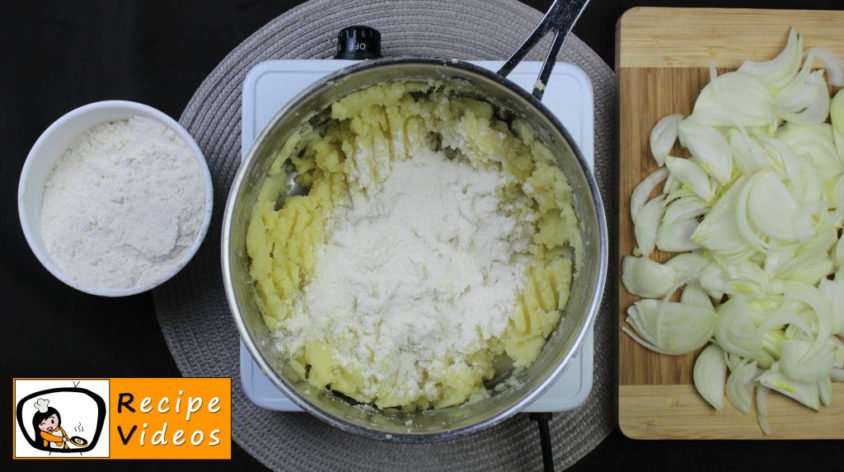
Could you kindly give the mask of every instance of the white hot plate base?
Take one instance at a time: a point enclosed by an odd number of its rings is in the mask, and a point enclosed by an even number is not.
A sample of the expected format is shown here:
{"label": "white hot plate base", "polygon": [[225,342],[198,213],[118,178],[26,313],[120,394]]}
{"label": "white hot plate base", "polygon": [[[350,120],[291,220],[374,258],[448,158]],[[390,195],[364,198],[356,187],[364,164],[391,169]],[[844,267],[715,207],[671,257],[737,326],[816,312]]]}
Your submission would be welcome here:
{"label": "white hot plate base", "polygon": [[[284,104],[309,85],[325,75],[354,62],[341,60],[275,60],[261,63],[251,69],[244,81],[242,107],[242,156],[246,155],[255,138]],[[547,85],[543,101],[567,129],[580,148],[591,170],[594,162],[594,150],[593,98],[592,87],[587,75],[578,66],[558,62]],[[593,374],[593,332],[591,326],[582,347],[558,381],[525,410],[532,412],[556,412],[574,409],[585,401],[591,391]],[[248,398],[262,408],[279,411],[303,411],[284,395],[265,375],[241,341],[240,348],[240,366],[242,387]],[[542,65],[537,62],[522,62],[508,77],[527,90],[531,90]],[[496,71],[504,63],[496,61],[471,61],[477,65]]]}

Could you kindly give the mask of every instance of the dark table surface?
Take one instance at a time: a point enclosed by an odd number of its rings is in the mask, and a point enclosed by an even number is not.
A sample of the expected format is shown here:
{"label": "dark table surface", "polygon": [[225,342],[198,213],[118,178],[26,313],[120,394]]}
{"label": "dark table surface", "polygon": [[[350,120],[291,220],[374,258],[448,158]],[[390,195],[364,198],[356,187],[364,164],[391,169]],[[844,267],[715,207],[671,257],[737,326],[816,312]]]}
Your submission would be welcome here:
{"label": "dark table surface", "polygon": [[[13,0],[0,2],[0,201],[0,246],[5,252],[0,263],[0,308],[3,314],[0,343],[2,351],[3,404],[10,404],[12,377],[172,377],[180,375],[160,333],[150,294],[112,300],[87,295],[66,287],[44,270],[26,245],[17,219],[16,198],[19,174],[29,148],[50,122],[73,108],[92,101],[119,98],[147,103],[177,118],[202,80],[231,49],[268,21],[301,2],[273,0]],[[787,470],[795,468],[818,470],[844,470],[844,444],[839,441],[746,442],[728,441],[632,441],[615,432],[571,470]],[[614,29],[617,18],[630,7],[644,5],[844,9],[842,0],[674,1],[594,0],[574,31],[610,65],[614,64]],[[70,470],[103,468],[177,470],[185,468],[263,470],[262,466],[234,444],[231,462],[62,462],[60,468]],[[9,409],[3,408],[0,430],[1,456],[11,457]],[[44,468],[44,462],[15,462],[15,468]],[[546,10],[550,0],[525,0],[537,9]],[[56,361],[53,356],[74,353],[74,363]]]}

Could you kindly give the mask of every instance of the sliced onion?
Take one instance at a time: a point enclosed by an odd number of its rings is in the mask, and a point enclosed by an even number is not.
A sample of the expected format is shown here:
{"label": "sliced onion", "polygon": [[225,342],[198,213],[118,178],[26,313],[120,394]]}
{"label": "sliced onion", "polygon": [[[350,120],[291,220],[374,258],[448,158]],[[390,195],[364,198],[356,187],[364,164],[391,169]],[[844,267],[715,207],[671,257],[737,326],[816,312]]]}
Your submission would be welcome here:
{"label": "sliced onion", "polygon": [[692,236],[692,241],[716,255],[732,260],[740,260],[745,259],[753,255],[754,251],[742,236],[737,224],[735,215],[738,207],[739,196],[746,182],[745,178],[740,178],[717,201],[710,212],[706,215]]}
{"label": "sliced onion", "polygon": [[713,299],[720,300],[730,289],[730,282],[729,277],[725,270],[716,262],[712,262],[703,272],[701,275],[700,282],[701,286]]}
{"label": "sliced onion", "polygon": [[679,220],[697,218],[705,214],[709,210],[709,205],[697,196],[693,194],[682,195],[677,198],[673,199],[674,194],[669,194],[668,200],[671,201],[667,204],[665,213],[663,217],[663,224],[669,224]]}
{"label": "sliced onion", "polygon": [[[838,240],[838,241],[835,247],[834,256],[834,265],[835,269],[840,271],[844,266],[844,236]],[[835,278],[838,279],[838,277]]]}
{"label": "sliced onion", "polygon": [[749,200],[754,181],[761,172],[759,172],[750,178],[747,184],[743,186],[739,194],[736,206],[735,223],[739,233],[746,243],[750,245],[756,250],[760,252],[767,252],[769,247],[767,242],[762,239],[755,231],[748,215],[748,200]]}
{"label": "sliced onion", "polygon": [[678,137],[678,124],[684,119],[684,115],[680,114],[672,114],[666,116],[659,120],[652,130],[649,138],[651,152],[655,160],[659,166],[664,166],[665,157],[669,155]]}
{"label": "sliced onion", "polygon": [[789,93],[790,89],[801,86],[802,84],[813,70],[812,64],[814,61],[814,55],[808,52],[805,56],[803,63],[798,72],[793,76],[792,80],[778,91],[777,95],[784,93]]}
{"label": "sliced onion", "polygon": [[757,411],[757,417],[760,427],[764,434],[769,435],[773,432],[772,431],[769,425],[767,417],[768,412],[767,401],[769,393],[769,389],[763,386],[758,386],[757,389],[756,401]]}
{"label": "sliced onion", "polygon": [[[788,186],[798,200],[804,202],[804,206],[818,204],[828,199],[827,185],[817,169],[810,160],[803,158],[802,159],[794,158],[793,162],[797,170],[797,177],[794,179],[790,179]],[[804,217],[810,217],[813,215],[804,214]],[[828,205],[824,204],[821,206],[825,207]]]}
{"label": "sliced onion", "polygon": [[715,197],[715,190],[706,172],[697,164],[691,160],[683,158],[679,158],[671,156],[667,156],[665,160],[666,165],[673,176],[684,184],[699,197],[705,201],[709,202]]}
{"label": "sliced onion", "polygon": [[807,56],[811,55],[823,63],[828,73],[828,80],[831,85],[839,87],[844,86],[844,66],[839,56],[827,48],[817,47],[811,48],[807,51]]}
{"label": "sliced onion", "polygon": [[830,110],[830,118],[831,124],[834,130],[833,136],[834,144],[838,154],[839,159],[844,163],[844,93],[840,89],[831,101]]}
{"label": "sliced onion", "polygon": [[810,384],[797,382],[783,374],[776,364],[760,375],[757,381],[769,389],[791,398],[807,407],[817,411],[820,409],[820,401],[818,385],[816,382]]}
{"label": "sliced onion", "polygon": [[783,281],[796,282],[812,286],[816,285],[832,273],[834,268],[833,263],[829,258],[827,253],[817,250],[811,251],[805,249],[802,253],[797,255],[785,264],[777,273],[777,277]]}
{"label": "sliced onion", "polygon": [[699,278],[710,263],[709,259],[701,255],[693,253],[686,253],[684,254],[679,254],[667,261],[664,265],[674,270],[678,276],[679,281],[685,283]]}
{"label": "sliced onion", "polygon": [[682,292],[680,302],[686,304],[696,305],[712,309],[713,309],[712,301],[698,283],[694,282],[685,286]]}
{"label": "sliced onion", "polygon": [[746,176],[750,176],[763,169],[774,168],[769,157],[762,146],[757,140],[741,130],[737,129],[730,129],[727,134],[728,139],[734,158],[734,163],[741,171]]}
{"label": "sliced onion", "polygon": [[[769,308],[769,304],[764,302],[777,292],[772,286],[770,278],[758,264],[746,260],[727,265],[725,269],[729,279],[729,289],[727,293],[734,295],[744,295],[755,299],[747,301],[767,312]],[[759,318],[754,318],[754,322],[758,322]]]}
{"label": "sliced onion", "polygon": [[844,91],[839,90],[831,101],[830,108],[830,120],[833,127],[838,133],[844,134]]}
{"label": "sliced onion", "polygon": [[676,220],[669,223],[663,223],[659,229],[656,241],[656,247],[662,251],[673,252],[681,252],[690,251],[700,248],[691,238],[699,224],[698,220],[694,217],[680,220]]}
{"label": "sliced onion", "polygon": [[679,190],[682,183],[675,178],[669,173],[668,177],[666,179],[662,193],[669,194],[678,190]]}
{"label": "sliced onion", "polygon": [[782,268],[791,260],[794,258],[797,245],[770,245],[765,255],[764,271],[769,274],[775,274],[781,272]]}
{"label": "sliced onion", "polygon": [[741,296],[734,296],[717,308],[718,318],[715,330],[715,338],[718,343],[725,351],[747,358],[759,360],[762,355],[762,337],[758,332],[751,313],[755,309]]}
{"label": "sliced onion", "polygon": [[720,75],[704,87],[697,99],[690,119],[702,124],[712,126],[724,126],[767,127],[776,126],[777,118],[774,108],[774,100],[770,89],[760,80],[756,76],[740,71],[734,71]]}
{"label": "sliced onion", "polygon": [[801,175],[795,154],[790,147],[779,139],[767,137],[763,137],[759,139],[766,147],[766,151],[771,158],[776,160],[775,169],[781,173],[783,177],[793,182],[799,181]]}
{"label": "sliced onion", "polygon": [[777,137],[790,147],[797,157],[808,157],[812,162],[820,174],[828,178],[840,176],[844,169],[844,164],[839,157],[833,141],[832,127],[828,124],[802,125],[790,123],[781,127],[777,133]]}
{"label": "sliced onion", "polygon": [[844,340],[839,337],[833,339],[837,342],[837,348],[834,362],[833,367],[835,368],[832,370],[839,369],[844,369]]}
{"label": "sliced onion", "polygon": [[727,398],[734,407],[743,413],[748,414],[752,405],[752,396],[754,388],[754,381],[757,375],[756,361],[744,360],[730,370],[731,372],[726,381],[726,394]]}
{"label": "sliced onion", "polygon": [[729,144],[724,136],[717,129],[687,119],[679,123],[678,128],[680,141],[690,152],[694,160],[721,185],[728,183],[732,177],[732,152]]}
{"label": "sliced onion", "polygon": [[779,328],[789,325],[793,325],[798,327],[802,330],[807,333],[812,331],[809,322],[795,311],[790,311],[787,309],[780,309],[768,315],[758,327],[757,332],[761,334],[766,333],[772,329]]}
{"label": "sliced onion", "polygon": [[[837,335],[844,335],[844,280],[836,276],[835,280],[831,280],[825,279],[820,282],[819,287],[820,291],[828,300],[831,311],[833,317],[831,325],[832,332]],[[839,246],[843,245],[839,241]]]}
{"label": "sliced onion", "polygon": [[814,233],[810,226],[797,223],[810,223],[800,218],[802,209],[794,197],[773,171],[762,171],[753,176],[747,186],[750,191],[747,198],[748,217],[755,227],[768,236],[784,241],[808,241]]}
{"label": "sliced onion", "polygon": [[821,403],[825,406],[830,406],[832,399],[832,386],[830,377],[829,378],[829,374],[818,382],[818,386],[819,390]]}
{"label": "sliced onion", "polygon": [[775,103],[777,115],[782,119],[789,122],[799,124],[819,124],[824,122],[829,114],[830,104],[830,98],[827,84],[823,77],[822,71],[814,71],[803,82],[792,87],[777,96]]}
{"label": "sliced onion", "polygon": [[660,221],[664,212],[664,203],[666,199],[665,195],[661,195],[650,201],[641,209],[633,220],[634,226],[634,234],[636,238],[638,250],[639,254],[648,258],[656,246],[660,229]]}
{"label": "sliced onion", "polygon": [[[767,395],[772,389],[815,409],[832,402],[831,381],[844,381],[844,240],[839,233],[844,225],[844,92],[830,99],[827,83],[844,83],[841,61],[828,50],[813,48],[803,54],[801,37],[791,29],[785,49],[773,60],[762,62],[745,61],[738,71],[718,75],[714,64],[710,64],[710,83],[702,90],[688,118],[672,114],[659,121],[650,135],[651,152],[663,171],[649,177],[636,190],[630,204],[638,243],[635,254],[648,254],[656,248],[678,254],[662,265],[647,259],[623,261],[623,281],[630,291],[651,296],[630,306],[623,331],[645,347],[664,354],[679,354],[696,350],[712,341],[695,362],[694,383],[703,397],[716,408],[722,408],[724,392],[731,403],[742,412],[749,412],[755,387],[759,424],[765,434],[771,434],[767,419]],[[677,139],[689,151],[690,159],[670,156]],[[662,195],[648,202],[649,194],[664,180]],[[826,66],[827,72],[812,70],[816,58]],[[679,302],[668,301],[673,293],[682,288]]]}
{"label": "sliced onion", "polygon": [[658,263],[644,257],[635,257],[625,256],[622,261],[622,282],[628,291],[635,295],[646,298],[660,298],[666,296],[677,283],[678,277],[677,271],[672,267]]}
{"label": "sliced onion", "polygon": [[630,207],[631,218],[635,220],[638,214],[644,206],[649,196],[657,185],[666,179],[668,175],[668,170],[664,168],[661,168],[652,173],[636,186],[631,196]]}
{"label": "sliced onion", "polygon": [[836,350],[836,346],[831,340],[819,346],[807,341],[791,339],[783,341],[780,364],[783,374],[797,382],[806,383],[816,383],[827,377],[834,364]]}
{"label": "sliced onion", "polygon": [[723,351],[716,345],[712,344],[703,350],[696,360],[693,371],[693,379],[695,387],[702,397],[717,410],[723,409],[723,399],[726,380],[726,365]]}
{"label": "sliced onion", "polygon": [[764,82],[774,91],[779,90],[793,80],[794,77],[800,68],[803,56],[802,43],[802,39],[793,28],[789,32],[788,39],[785,47],[781,53],[776,57],[768,61],[759,62],[746,60],[739,68],[740,71],[748,73],[760,78]]}
{"label": "sliced onion", "polygon": [[715,321],[715,312],[705,307],[681,303],[655,300],[640,300],[628,308],[626,321],[633,327],[635,333],[627,329],[623,329],[636,341],[654,351],[671,355],[681,355],[694,351],[707,343],[713,332]]}

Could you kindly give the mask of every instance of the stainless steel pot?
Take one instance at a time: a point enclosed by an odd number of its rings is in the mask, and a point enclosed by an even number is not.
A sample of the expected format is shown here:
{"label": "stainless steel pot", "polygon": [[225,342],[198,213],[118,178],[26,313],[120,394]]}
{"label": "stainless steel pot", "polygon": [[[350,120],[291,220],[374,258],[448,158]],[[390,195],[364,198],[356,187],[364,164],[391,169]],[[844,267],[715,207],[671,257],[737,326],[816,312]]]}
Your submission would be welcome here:
{"label": "stainless steel pot", "polygon": [[[495,73],[461,61],[401,57],[366,61],[338,71],[310,86],[280,110],[257,138],[234,180],[224,215],[222,239],[222,264],[227,298],[244,343],[263,371],[281,391],[307,412],[340,429],[374,438],[411,442],[421,442],[448,439],[476,432],[500,422],[524,408],[556,381],[580,346],[598,311],[607,271],[608,245],[605,215],[596,183],[574,141],[559,121],[539,101],[562,43],[588,0],[576,0],[564,4],[558,0],[532,34],[499,72]],[[575,275],[568,304],[558,325],[535,362],[527,369],[517,374],[515,386],[493,393],[490,398],[456,407],[414,413],[388,412],[352,404],[326,390],[312,387],[281,360],[255,301],[255,292],[248,271],[249,260],[245,249],[245,237],[248,220],[262,180],[277,151],[290,135],[337,100],[357,90],[388,81],[427,81],[431,79],[445,81],[487,101],[527,121],[557,158],[557,162],[573,189],[574,203],[584,247],[580,269]],[[554,41],[532,95],[506,79],[506,75],[549,30],[555,31]],[[297,191],[292,182],[288,193]]]}

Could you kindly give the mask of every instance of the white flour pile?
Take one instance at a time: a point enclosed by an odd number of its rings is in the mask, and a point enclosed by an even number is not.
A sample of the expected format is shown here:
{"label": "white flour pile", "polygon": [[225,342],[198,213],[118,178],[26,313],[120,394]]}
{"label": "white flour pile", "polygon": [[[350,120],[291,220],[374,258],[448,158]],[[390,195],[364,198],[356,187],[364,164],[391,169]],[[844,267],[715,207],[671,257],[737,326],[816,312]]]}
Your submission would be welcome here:
{"label": "white flour pile", "polygon": [[[354,192],[351,203],[336,207],[330,219],[327,243],[319,249],[314,277],[305,287],[303,300],[286,326],[290,331],[286,347],[292,352],[313,339],[331,339],[337,362],[376,379],[394,378],[403,395],[433,387],[434,379],[426,379],[426,372],[442,372],[450,360],[457,361],[486,346],[490,338],[503,333],[513,312],[515,296],[523,284],[526,257],[516,253],[525,251],[530,241],[526,231],[518,227],[514,219],[498,214],[499,198],[495,190],[506,181],[500,172],[479,170],[464,162],[447,160],[442,153],[431,151],[416,155],[410,160],[394,162],[383,189],[368,197],[361,192]],[[377,388],[377,383],[370,383],[363,388]]]}
{"label": "white flour pile", "polygon": [[41,213],[41,235],[51,257],[72,279],[86,286],[104,289],[126,289],[150,283],[160,278],[179,262],[180,256],[193,242],[202,226],[205,202],[205,189],[199,165],[187,144],[169,128],[152,119],[136,116],[127,119],[98,125],[80,136],[57,162],[46,182]]}

